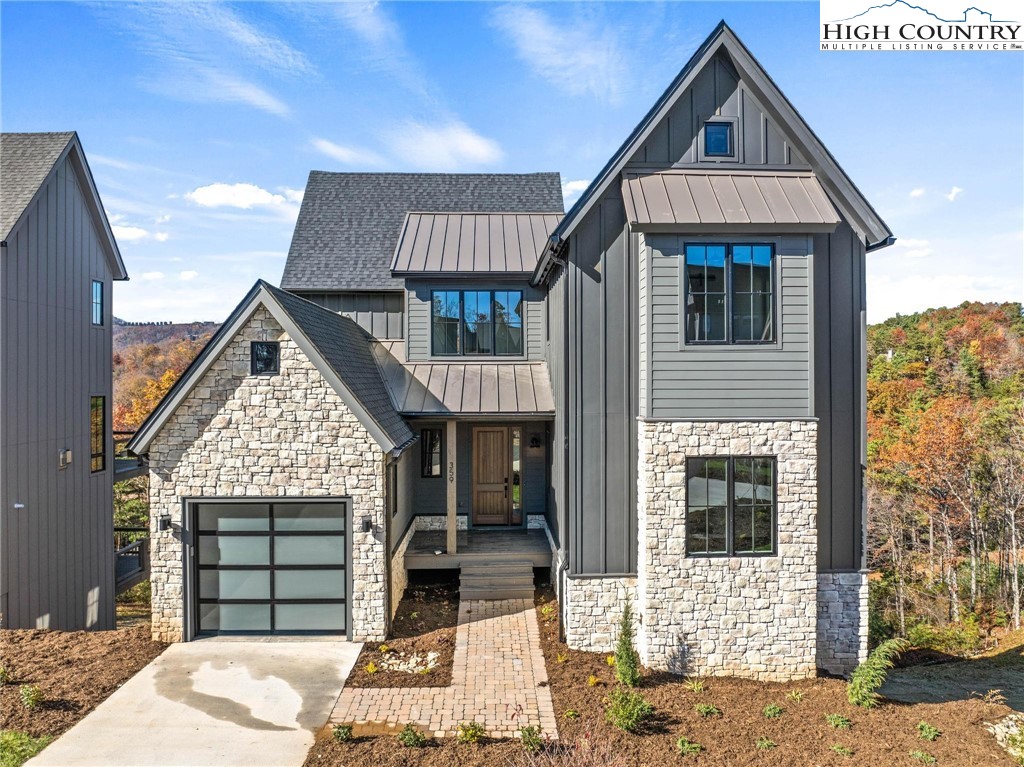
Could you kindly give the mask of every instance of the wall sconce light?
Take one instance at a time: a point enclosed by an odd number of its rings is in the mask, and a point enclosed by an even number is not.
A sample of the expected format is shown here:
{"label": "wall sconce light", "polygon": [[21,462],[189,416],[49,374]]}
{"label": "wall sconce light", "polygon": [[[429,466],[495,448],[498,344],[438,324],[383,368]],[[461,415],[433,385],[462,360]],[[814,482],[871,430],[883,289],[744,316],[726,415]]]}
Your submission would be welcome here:
{"label": "wall sconce light", "polygon": [[158,530],[162,532],[170,530],[172,528],[171,515],[161,515],[158,520]]}
{"label": "wall sconce light", "polygon": [[541,447],[541,437],[537,434],[531,434],[530,438],[529,447],[532,448],[537,448]]}
{"label": "wall sconce light", "polygon": [[362,517],[362,533],[369,533],[373,532],[373,526],[372,521],[370,517]]}

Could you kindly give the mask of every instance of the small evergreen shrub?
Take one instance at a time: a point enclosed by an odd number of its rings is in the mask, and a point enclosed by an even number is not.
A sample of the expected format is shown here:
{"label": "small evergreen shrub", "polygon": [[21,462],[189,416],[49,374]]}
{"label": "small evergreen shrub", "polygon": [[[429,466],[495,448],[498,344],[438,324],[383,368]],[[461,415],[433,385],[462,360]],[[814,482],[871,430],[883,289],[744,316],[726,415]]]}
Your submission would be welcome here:
{"label": "small evergreen shrub", "polygon": [[768,719],[776,719],[781,717],[785,710],[777,704],[773,703],[764,706],[763,713],[764,717]]}
{"label": "small evergreen shrub", "polygon": [[627,732],[633,732],[654,712],[653,706],[639,693],[616,689],[609,696],[609,702],[606,712],[606,719],[614,726]]}
{"label": "small evergreen shrub", "polygon": [[398,733],[397,738],[402,745],[409,748],[421,748],[426,745],[427,739],[426,735],[410,723],[409,723]]}
{"label": "small evergreen shrub", "polygon": [[941,735],[941,731],[936,727],[921,720],[917,726],[919,737],[927,741],[934,741]]}
{"label": "small evergreen shrub", "polygon": [[707,718],[721,715],[721,710],[714,705],[701,703],[696,705],[695,708],[696,713],[702,717]]}
{"label": "small evergreen shrub", "polygon": [[520,728],[519,733],[522,745],[525,751],[529,753],[535,753],[541,750],[544,744],[544,740],[542,734],[542,729],[538,726],[524,726]]}
{"label": "small evergreen shrub", "polygon": [[895,657],[909,648],[909,643],[901,637],[885,641],[874,650],[863,663],[858,666],[853,673],[847,688],[848,701],[852,704],[867,708],[876,706],[879,699],[877,692],[884,682],[888,672],[893,666]]}
{"label": "small evergreen shrub", "polygon": [[755,744],[756,749],[761,750],[770,750],[776,748],[777,744],[773,741],[765,737],[759,737]]}
{"label": "small evergreen shrub", "polygon": [[851,720],[848,718],[840,714],[826,714],[826,720],[833,728],[840,729],[849,729],[852,725]]}
{"label": "small evergreen shrub", "polygon": [[23,685],[19,688],[19,694],[21,702],[25,709],[31,711],[37,709],[43,701],[43,695],[41,689],[36,685],[27,684]]}
{"label": "small evergreen shrub", "polygon": [[459,743],[468,744],[477,743],[486,736],[486,732],[483,724],[475,721],[464,722],[457,727],[456,732],[456,738]]}
{"label": "small evergreen shrub", "polygon": [[635,648],[632,606],[628,599],[624,604],[620,622],[614,657],[615,661],[616,677],[621,684],[630,687],[634,687],[638,684],[640,677],[640,663],[638,654]]}
{"label": "small evergreen shrub", "polygon": [[703,750],[703,746],[698,743],[691,741],[684,736],[680,736],[677,740],[676,745],[676,749],[680,756],[686,756],[699,754]]}
{"label": "small evergreen shrub", "polygon": [[914,750],[909,754],[911,758],[924,764],[932,765],[937,763],[936,757],[926,752],[919,750]]}
{"label": "small evergreen shrub", "polygon": [[352,739],[353,733],[353,728],[351,725],[339,724],[332,729],[332,735],[335,741],[340,742],[346,742]]}
{"label": "small evergreen shrub", "polygon": [[834,744],[830,746],[830,750],[839,755],[846,757],[853,756],[853,751],[849,748],[840,744]]}

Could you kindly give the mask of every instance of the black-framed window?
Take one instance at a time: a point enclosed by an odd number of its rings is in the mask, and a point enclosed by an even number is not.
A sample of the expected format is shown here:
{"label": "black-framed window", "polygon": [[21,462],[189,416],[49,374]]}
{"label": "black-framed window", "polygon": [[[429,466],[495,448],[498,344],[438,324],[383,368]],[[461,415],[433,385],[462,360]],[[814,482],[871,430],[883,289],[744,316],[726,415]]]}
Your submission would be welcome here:
{"label": "black-framed window", "polygon": [[734,128],[732,122],[720,121],[709,121],[704,124],[704,155],[708,157],[731,157],[735,154],[734,143]]}
{"label": "black-framed window", "polygon": [[421,475],[425,478],[442,477],[442,430],[433,428],[421,430],[421,454],[422,458]]}
{"label": "black-framed window", "polygon": [[775,342],[774,296],[775,292],[774,245],[766,243],[688,243],[684,250],[684,311],[685,340],[689,343],[730,344],[758,344]]}
{"label": "black-framed window", "polygon": [[776,550],[776,458],[768,456],[712,456],[686,459],[687,490],[686,497],[686,551],[688,556],[739,556],[772,555]]}
{"label": "black-framed window", "polygon": [[396,459],[387,464],[387,473],[386,477],[387,481],[386,494],[387,504],[390,517],[397,516],[399,506],[398,501],[398,463]]}
{"label": "black-framed window", "polygon": [[280,343],[268,341],[252,341],[251,346],[251,374],[256,375],[266,375],[280,373]]}
{"label": "black-framed window", "polygon": [[435,356],[465,355],[470,356],[519,356],[523,354],[523,293],[517,290],[438,290],[432,292],[431,324],[432,352]]}
{"label": "black-framed window", "polygon": [[106,413],[105,408],[106,398],[102,396],[91,396],[90,401],[90,425],[91,469],[92,473],[104,471],[106,467]]}
{"label": "black-framed window", "polygon": [[91,324],[95,326],[102,326],[104,323],[104,283],[100,280],[93,280],[91,284]]}

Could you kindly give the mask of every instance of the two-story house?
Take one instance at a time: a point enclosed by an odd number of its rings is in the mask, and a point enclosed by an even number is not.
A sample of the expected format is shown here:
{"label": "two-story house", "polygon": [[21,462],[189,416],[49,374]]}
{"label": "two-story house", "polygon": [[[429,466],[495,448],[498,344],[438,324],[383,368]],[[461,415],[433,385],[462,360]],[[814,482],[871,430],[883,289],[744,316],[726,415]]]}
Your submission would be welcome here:
{"label": "two-story house", "polygon": [[635,607],[641,659],[655,669],[780,679],[849,671],[866,652],[867,584],[864,569],[864,268],[866,251],[892,243],[890,231],[733,32],[723,23],[712,33],[575,204],[563,215],[558,174],[490,175],[311,173],[280,289],[258,282],[136,437],[131,449],[150,455],[154,633],[172,642],[209,633],[334,632],[365,640],[382,640],[411,569],[459,568],[463,598],[506,598],[531,593],[534,568],[546,569],[557,588],[567,642],[575,648],[608,649],[624,603]]}
{"label": "two-story house", "polygon": [[112,282],[128,278],[77,133],[0,133],[0,628],[114,629],[114,588],[112,389]]}

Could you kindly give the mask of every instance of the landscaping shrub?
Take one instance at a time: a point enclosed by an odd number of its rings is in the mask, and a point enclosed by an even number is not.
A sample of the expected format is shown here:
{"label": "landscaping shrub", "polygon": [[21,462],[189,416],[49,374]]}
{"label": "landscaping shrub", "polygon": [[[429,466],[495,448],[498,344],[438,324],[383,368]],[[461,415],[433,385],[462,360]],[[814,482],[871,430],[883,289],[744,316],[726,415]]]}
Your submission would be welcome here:
{"label": "landscaping shrub", "polygon": [[763,713],[764,717],[770,719],[776,719],[781,717],[785,710],[777,704],[773,703],[764,706]]}
{"label": "landscaping shrub", "polygon": [[345,742],[351,740],[353,735],[353,729],[351,725],[340,724],[333,727],[332,733],[334,740],[338,742]]}
{"label": "landscaping shrub", "polygon": [[704,682],[699,679],[694,678],[692,679],[688,679],[684,682],[684,686],[688,691],[699,694],[704,692],[706,688]]}
{"label": "landscaping shrub", "polygon": [[9,668],[4,666],[0,666],[0,688],[11,682],[13,676],[12,672]]}
{"label": "landscaping shrub", "polygon": [[640,677],[640,663],[638,654],[635,648],[632,606],[628,599],[624,603],[615,650],[615,662],[616,676],[620,683],[629,687],[634,687],[638,684]]}
{"label": "landscaping shrub", "polygon": [[567,709],[563,714],[563,718],[567,720],[576,720],[580,718],[579,712],[574,709]]}
{"label": "landscaping shrub", "polygon": [[689,739],[684,736],[680,736],[676,743],[677,752],[682,756],[695,755],[699,753],[703,750],[703,746],[698,743],[690,741]]}
{"label": "landscaping shrub", "polygon": [[595,675],[590,675],[587,680],[587,685],[591,687],[597,686],[600,682],[600,679]]}
{"label": "landscaping shrub", "polygon": [[851,720],[848,718],[840,714],[826,714],[825,719],[833,728],[840,729],[849,729],[851,726]]}
{"label": "landscaping shrub", "polygon": [[843,756],[848,757],[853,755],[853,750],[845,746],[838,744],[834,744],[830,746],[830,750],[839,755]]}
{"label": "landscaping shrub", "polygon": [[919,737],[927,741],[934,741],[941,735],[941,731],[936,727],[921,720],[917,726]]}
{"label": "landscaping shrub", "polygon": [[910,751],[910,757],[924,764],[932,765],[937,763],[937,759],[932,755],[926,752],[919,750]]}
{"label": "landscaping shrub", "polygon": [[606,712],[606,719],[614,726],[627,732],[633,732],[654,712],[653,706],[640,694],[632,691],[620,690],[613,690],[609,696],[609,702]]}
{"label": "landscaping shrub", "polygon": [[907,638],[911,646],[930,649],[950,655],[961,656],[970,656],[978,650],[981,643],[981,631],[979,622],[976,616],[971,615],[960,623],[951,623],[940,627],[936,627],[924,622],[918,623],[908,629]]}
{"label": "landscaping shrub", "polygon": [[847,694],[850,704],[868,708],[876,706],[879,699],[877,691],[885,681],[888,672],[893,666],[894,658],[908,649],[909,643],[903,639],[898,638],[888,640],[879,645],[854,671],[847,688]]}
{"label": "landscaping shrub", "polygon": [[473,721],[468,722],[464,722],[457,727],[456,736],[459,743],[468,744],[477,743],[486,736],[486,732],[483,724]]}
{"label": "landscaping shrub", "polygon": [[696,705],[695,708],[696,713],[705,718],[721,715],[721,710],[714,705],[701,703]]}
{"label": "landscaping shrub", "polygon": [[0,730],[0,767],[18,767],[41,751],[52,741],[52,737],[46,736],[37,738],[23,732],[8,730]]}
{"label": "landscaping shrub", "polygon": [[544,740],[542,736],[542,729],[538,726],[533,725],[520,727],[519,733],[522,745],[527,752],[534,753],[540,751],[544,744]]}
{"label": "landscaping shrub", "polygon": [[803,701],[805,697],[805,693],[801,690],[792,690],[787,693],[786,697],[790,700],[798,703]]}
{"label": "landscaping shrub", "polygon": [[515,767],[625,767],[625,762],[616,752],[608,740],[602,739],[592,740],[590,736],[585,735],[573,740],[561,740],[547,743],[546,746],[537,751],[524,751],[516,758],[508,762]]}
{"label": "landscaping shrub", "polygon": [[403,746],[411,748],[420,748],[426,745],[427,739],[425,734],[411,724],[406,724],[404,728],[397,734],[397,739]]}
{"label": "landscaping shrub", "polygon": [[773,741],[765,737],[759,737],[755,744],[756,749],[761,750],[770,750],[776,748],[777,744]]}
{"label": "landscaping shrub", "polygon": [[22,704],[26,709],[31,711],[36,709],[43,701],[43,695],[41,689],[36,685],[22,685],[19,689],[19,693]]}

